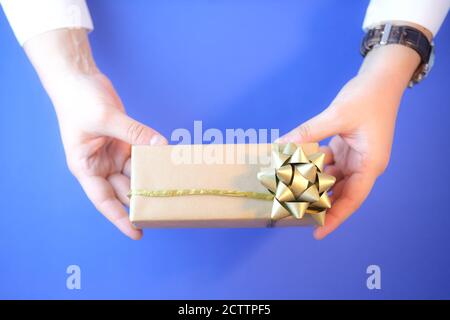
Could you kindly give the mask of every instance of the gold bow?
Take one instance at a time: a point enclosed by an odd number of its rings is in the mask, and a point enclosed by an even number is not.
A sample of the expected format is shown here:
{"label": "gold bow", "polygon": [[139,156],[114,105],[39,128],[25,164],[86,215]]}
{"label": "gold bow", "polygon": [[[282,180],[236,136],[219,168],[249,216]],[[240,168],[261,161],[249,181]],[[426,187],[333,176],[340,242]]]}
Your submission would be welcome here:
{"label": "gold bow", "polygon": [[327,192],[335,183],[335,177],[323,173],[325,154],[321,152],[315,153],[307,156],[301,147],[293,143],[289,143],[285,145],[275,144],[272,153],[272,162],[273,168],[259,172],[257,178],[274,196],[271,214],[271,221],[275,221],[292,215],[297,219],[302,219],[306,213],[311,216],[318,225],[324,226],[326,210],[332,206]]}

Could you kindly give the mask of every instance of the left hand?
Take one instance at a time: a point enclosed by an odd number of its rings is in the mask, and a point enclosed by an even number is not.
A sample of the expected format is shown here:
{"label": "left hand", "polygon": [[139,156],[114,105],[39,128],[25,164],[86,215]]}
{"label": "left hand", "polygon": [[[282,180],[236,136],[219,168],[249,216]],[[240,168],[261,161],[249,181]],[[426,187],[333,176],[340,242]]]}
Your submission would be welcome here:
{"label": "left hand", "polygon": [[[359,208],[370,192],[376,180],[385,170],[389,161],[398,108],[403,93],[413,72],[418,64],[418,56],[412,49],[394,45],[374,49],[367,57],[358,75],[352,79],[343,87],[329,107],[317,116],[306,122],[279,139],[281,143],[292,142],[298,143],[315,142],[334,136],[328,146],[321,148],[326,154],[326,172],[338,178],[331,194],[332,208],[327,212],[325,225],[316,229],[314,233],[316,239],[322,239],[333,231]],[[394,62],[395,66],[388,65],[390,61]]]}
{"label": "left hand", "polygon": [[167,143],[166,139],[155,130],[133,119],[127,115],[121,100],[109,79],[97,67],[91,52],[86,29],[58,29],[38,35],[26,42],[24,46],[26,52],[35,67],[44,86],[53,103],[57,115],[68,166],[70,170],[80,183],[87,196],[99,211],[122,232],[132,239],[140,239],[143,231],[134,227],[125,208],[129,203],[127,196],[130,186],[129,173],[131,145],[154,145]]}

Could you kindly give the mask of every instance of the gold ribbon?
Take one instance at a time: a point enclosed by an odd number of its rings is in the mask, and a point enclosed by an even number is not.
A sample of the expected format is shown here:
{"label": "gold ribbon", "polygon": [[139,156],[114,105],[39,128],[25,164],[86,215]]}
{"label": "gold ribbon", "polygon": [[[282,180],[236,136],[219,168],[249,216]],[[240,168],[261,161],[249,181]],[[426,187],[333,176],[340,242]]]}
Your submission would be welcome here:
{"label": "gold ribbon", "polygon": [[336,180],[333,176],[323,173],[325,154],[321,152],[315,153],[307,156],[301,147],[293,143],[289,143],[285,145],[274,144],[274,148],[272,152],[272,160],[273,168],[259,172],[257,176],[259,180],[274,196],[273,205],[271,213],[271,221],[279,220],[292,215],[295,219],[302,219],[306,213],[311,216],[317,224],[323,226],[325,221],[326,210],[332,206],[328,195],[328,191],[334,184]]}
{"label": "gold ribbon", "polygon": [[155,197],[168,197],[179,196],[202,195],[226,196],[237,197],[242,197],[254,199],[265,200],[272,200],[275,198],[272,194],[256,192],[244,191],[231,190],[215,189],[170,189],[168,190],[133,190],[128,193],[128,197],[134,196]]}

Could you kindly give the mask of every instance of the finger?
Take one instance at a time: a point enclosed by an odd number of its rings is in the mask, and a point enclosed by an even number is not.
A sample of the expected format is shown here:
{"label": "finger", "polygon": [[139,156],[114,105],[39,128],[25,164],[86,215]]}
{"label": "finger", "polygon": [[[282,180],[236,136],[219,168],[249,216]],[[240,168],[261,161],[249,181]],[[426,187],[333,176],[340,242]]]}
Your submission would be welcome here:
{"label": "finger", "polygon": [[101,177],[93,176],[95,177],[85,177],[79,180],[84,190],[88,197],[98,210],[123,233],[132,239],[137,240],[142,237],[142,231],[134,227],[130,221],[127,212],[115,195],[113,188],[107,180]]}
{"label": "finger", "polygon": [[314,232],[315,239],[322,239],[337,228],[342,223],[355,211],[359,208],[362,203],[366,198],[373,186],[375,179],[373,175],[365,173],[355,173],[349,177],[344,186],[341,194],[327,214],[326,217],[325,225],[316,229]]}
{"label": "finger", "polygon": [[167,144],[167,139],[163,137],[160,133],[153,129],[135,120],[120,112],[117,112],[110,116],[109,121],[109,125],[105,129],[103,133],[109,136],[119,139],[132,145],[162,145]]}
{"label": "finger", "polygon": [[129,178],[130,178],[131,172],[131,158],[130,158],[125,162],[124,167],[122,173]]}
{"label": "finger", "polygon": [[339,199],[346,182],[346,179],[343,179],[335,184],[331,189],[332,193],[329,197],[332,204],[337,200],[335,199]]}
{"label": "finger", "polygon": [[325,173],[334,176],[336,179],[336,181],[342,180],[344,176],[341,170],[335,165],[328,165],[330,166],[326,166],[324,170]]}
{"label": "finger", "polygon": [[110,183],[115,192],[116,196],[121,203],[129,207],[129,202],[128,193],[130,189],[130,179],[126,176],[122,174],[117,174],[110,175],[107,179]]}
{"label": "finger", "polygon": [[284,143],[289,142],[299,143],[316,142],[320,141],[328,137],[338,134],[339,129],[338,122],[329,110],[326,110],[302,124],[285,135],[278,139],[278,142]]}
{"label": "finger", "polygon": [[324,164],[328,166],[329,165],[333,163],[334,163],[334,156],[332,150],[329,146],[320,146],[319,151],[325,154]]}

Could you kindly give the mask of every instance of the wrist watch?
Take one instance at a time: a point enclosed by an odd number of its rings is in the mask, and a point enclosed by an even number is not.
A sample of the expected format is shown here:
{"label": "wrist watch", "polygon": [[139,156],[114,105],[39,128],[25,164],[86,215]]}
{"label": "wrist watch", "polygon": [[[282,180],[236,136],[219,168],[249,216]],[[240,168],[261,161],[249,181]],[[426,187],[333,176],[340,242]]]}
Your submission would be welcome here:
{"label": "wrist watch", "polygon": [[426,36],[419,30],[411,26],[393,25],[388,23],[369,30],[363,39],[361,46],[360,51],[363,56],[366,56],[369,51],[375,47],[391,44],[398,44],[406,46],[416,51],[419,55],[421,59],[421,63],[414,73],[409,83],[409,88],[420,82],[430,71],[434,62],[434,44],[429,42]]}

